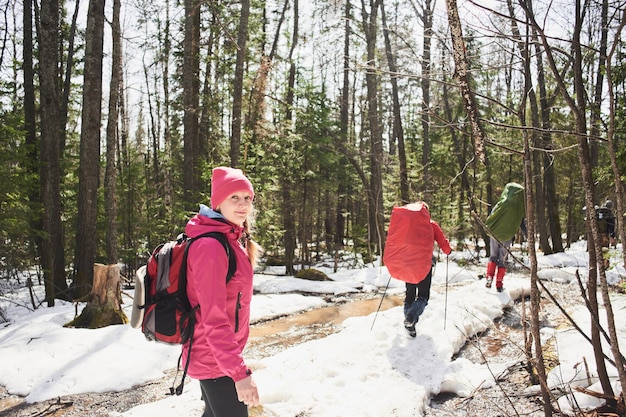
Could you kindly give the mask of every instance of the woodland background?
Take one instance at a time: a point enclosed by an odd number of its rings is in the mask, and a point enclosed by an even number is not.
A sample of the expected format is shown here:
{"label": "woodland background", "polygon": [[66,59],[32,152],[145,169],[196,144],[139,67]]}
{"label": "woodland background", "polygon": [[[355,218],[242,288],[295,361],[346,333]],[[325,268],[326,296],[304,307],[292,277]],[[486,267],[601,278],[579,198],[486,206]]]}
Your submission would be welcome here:
{"label": "woodland background", "polygon": [[506,182],[515,181],[527,187],[530,238],[543,253],[558,252],[583,236],[591,236],[590,256],[595,256],[597,226],[591,209],[586,223],[582,208],[614,200],[622,242],[623,182],[626,171],[624,1],[576,1],[509,0],[503,1],[357,0],[127,1],[1,1],[0,54],[0,191],[0,267],[4,278],[16,277],[19,271],[30,270],[46,285],[46,303],[53,306],[55,299],[79,299],[90,293],[94,262],[124,264],[130,276],[158,243],[176,237],[199,204],[209,202],[211,168],[220,164],[242,168],[256,187],[256,239],[264,248],[268,263],[286,264],[288,274],[313,262],[318,253],[349,250],[369,261],[382,253],[391,207],[423,198],[448,236],[460,245],[477,245],[488,237],[475,218],[485,218]]}

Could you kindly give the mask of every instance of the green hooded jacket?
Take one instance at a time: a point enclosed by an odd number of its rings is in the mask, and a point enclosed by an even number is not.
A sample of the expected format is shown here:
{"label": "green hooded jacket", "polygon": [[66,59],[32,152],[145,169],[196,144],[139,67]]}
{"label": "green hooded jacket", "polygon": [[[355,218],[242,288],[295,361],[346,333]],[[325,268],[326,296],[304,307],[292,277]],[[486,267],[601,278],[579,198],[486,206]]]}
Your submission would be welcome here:
{"label": "green hooded jacket", "polygon": [[491,232],[498,240],[502,242],[513,238],[519,229],[525,213],[524,187],[518,183],[511,182],[506,185],[501,195],[499,200],[493,208],[486,221],[486,225]]}

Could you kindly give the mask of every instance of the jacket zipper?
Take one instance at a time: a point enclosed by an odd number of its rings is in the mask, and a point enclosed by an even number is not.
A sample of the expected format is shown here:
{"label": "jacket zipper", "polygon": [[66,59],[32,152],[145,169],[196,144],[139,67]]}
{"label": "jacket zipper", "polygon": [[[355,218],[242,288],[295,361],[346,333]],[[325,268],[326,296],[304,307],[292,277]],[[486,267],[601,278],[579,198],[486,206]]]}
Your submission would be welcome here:
{"label": "jacket zipper", "polygon": [[241,306],[240,299],[241,301],[242,293],[240,292],[239,291],[238,295],[236,307],[235,318],[235,333],[238,332],[239,328],[239,313]]}

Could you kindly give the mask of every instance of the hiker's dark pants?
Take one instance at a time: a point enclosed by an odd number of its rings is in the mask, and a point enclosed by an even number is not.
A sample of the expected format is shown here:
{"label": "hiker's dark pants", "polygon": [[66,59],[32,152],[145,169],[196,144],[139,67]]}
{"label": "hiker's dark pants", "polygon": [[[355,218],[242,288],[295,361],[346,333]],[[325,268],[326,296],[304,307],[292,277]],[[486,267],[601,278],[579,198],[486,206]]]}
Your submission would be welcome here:
{"label": "hiker's dark pants", "polygon": [[411,305],[415,301],[417,297],[423,298],[428,302],[430,295],[431,284],[432,278],[432,267],[427,276],[420,282],[418,284],[406,283],[406,290],[405,305]]}
{"label": "hiker's dark pants", "polygon": [[234,382],[231,378],[226,376],[216,379],[212,379],[200,380],[200,384],[202,392],[202,398],[205,403],[205,410],[202,417],[248,417],[248,409],[246,405],[238,400]]}
{"label": "hiker's dark pants", "polygon": [[498,267],[505,267],[508,256],[508,250],[511,246],[513,240],[511,239],[501,242],[501,245],[496,239],[490,238],[490,255],[489,260],[496,263]]}

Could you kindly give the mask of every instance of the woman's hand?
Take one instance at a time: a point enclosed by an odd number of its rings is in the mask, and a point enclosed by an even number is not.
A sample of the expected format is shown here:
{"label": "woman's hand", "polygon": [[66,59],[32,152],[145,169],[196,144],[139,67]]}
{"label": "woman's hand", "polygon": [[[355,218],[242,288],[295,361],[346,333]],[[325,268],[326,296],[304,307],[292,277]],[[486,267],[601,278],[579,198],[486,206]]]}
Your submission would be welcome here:
{"label": "woman's hand", "polygon": [[250,407],[253,407],[259,405],[259,397],[257,388],[256,384],[252,378],[252,376],[249,376],[239,381],[235,382],[235,385],[239,401],[243,402],[245,404]]}

